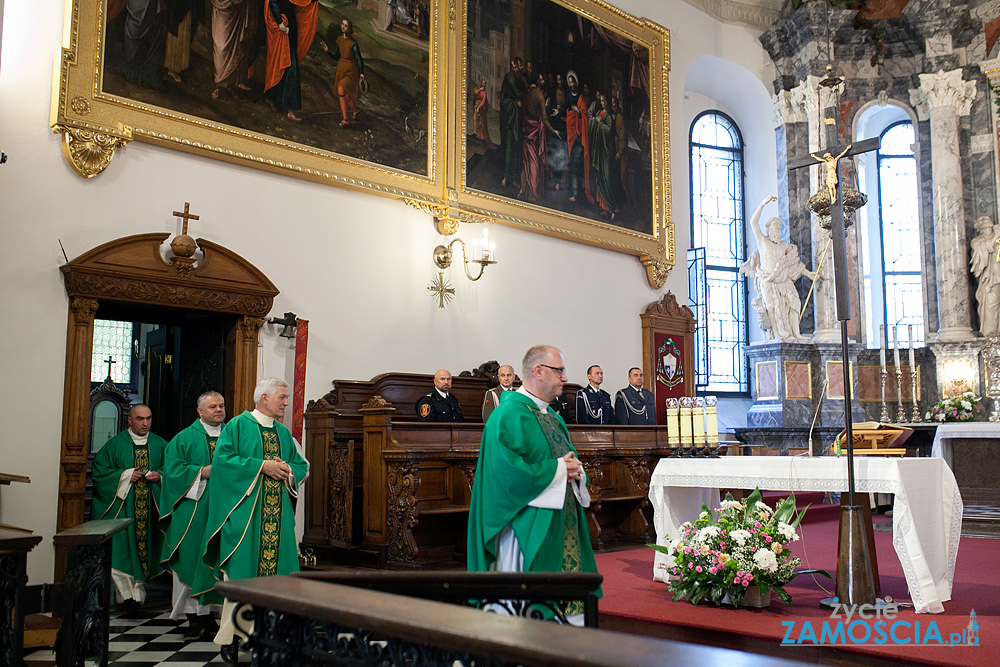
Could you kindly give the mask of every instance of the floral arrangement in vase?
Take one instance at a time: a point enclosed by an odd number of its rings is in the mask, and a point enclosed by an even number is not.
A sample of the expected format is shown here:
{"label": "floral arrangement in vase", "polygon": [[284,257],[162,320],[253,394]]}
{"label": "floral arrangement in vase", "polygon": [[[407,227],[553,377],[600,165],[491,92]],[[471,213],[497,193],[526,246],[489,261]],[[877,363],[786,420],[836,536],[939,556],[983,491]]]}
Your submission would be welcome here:
{"label": "floral arrangement in vase", "polygon": [[927,411],[925,415],[925,421],[932,422],[973,421],[981,411],[978,405],[980,399],[971,390],[958,395],[946,397]]}
{"label": "floral arrangement in vase", "polygon": [[680,525],[681,536],[669,546],[647,545],[674,558],[674,565],[666,570],[670,576],[667,590],[673,593],[673,601],[688,600],[695,604],[706,599],[717,606],[726,601],[738,607],[757,592],[764,601],[769,600],[771,591],[789,605],[792,601],[784,586],[798,575],[807,572],[817,572],[829,577],[828,573],[816,570],[795,571],[802,561],[792,556],[788,544],[799,540],[798,528],[807,508],[797,512],[793,494],[777,503],[773,509],[763,502],[759,489],[755,489],[746,499],[737,502],[729,493],[714,513],[704,504],[698,520]]}

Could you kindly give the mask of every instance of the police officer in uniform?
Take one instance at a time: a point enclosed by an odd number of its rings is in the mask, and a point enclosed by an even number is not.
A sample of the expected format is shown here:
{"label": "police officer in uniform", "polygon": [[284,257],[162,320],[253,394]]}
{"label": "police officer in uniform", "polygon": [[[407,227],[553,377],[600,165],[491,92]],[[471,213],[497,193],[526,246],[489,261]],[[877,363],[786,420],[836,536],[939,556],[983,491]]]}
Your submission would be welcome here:
{"label": "police officer in uniform", "polygon": [[515,374],[512,366],[508,365],[503,365],[499,367],[497,377],[500,384],[486,391],[482,408],[482,418],[485,423],[492,411],[498,407],[501,393],[505,391],[509,391],[513,390],[513,383],[515,378]]}
{"label": "police officer in uniform", "polygon": [[436,422],[463,422],[464,418],[459,402],[450,392],[452,381],[452,377],[449,371],[445,369],[439,369],[434,376],[434,390],[423,397],[416,403],[416,411],[419,421]]}
{"label": "police officer in uniform", "polygon": [[615,408],[616,423],[620,425],[656,425],[656,413],[653,394],[650,390],[643,388],[643,374],[641,369],[634,367],[629,370],[629,386],[618,391],[616,395]]}
{"label": "police officer in uniform", "polygon": [[577,393],[575,402],[576,422],[580,424],[605,425],[614,423],[614,412],[610,395],[599,387],[603,381],[603,372],[600,366],[592,365],[587,370],[588,385]]}

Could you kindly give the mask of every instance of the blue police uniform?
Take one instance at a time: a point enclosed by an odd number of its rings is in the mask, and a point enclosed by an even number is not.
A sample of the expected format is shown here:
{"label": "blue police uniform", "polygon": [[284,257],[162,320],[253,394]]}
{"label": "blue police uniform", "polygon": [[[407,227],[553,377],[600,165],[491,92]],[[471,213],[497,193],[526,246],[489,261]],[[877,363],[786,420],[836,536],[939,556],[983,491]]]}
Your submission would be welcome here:
{"label": "blue police uniform", "polygon": [[614,423],[614,412],[610,395],[602,389],[595,389],[588,383],[583,389],[577,392],[575,403],[576,423],[581,424],[605,425]]}
{"label": "blue police uniform", "polygon": [[656,412],[653,393],[649,389],[641,388],[640,392],[630,385],[616,393],[615,409],[616,423],[620,425],[656,425]]}

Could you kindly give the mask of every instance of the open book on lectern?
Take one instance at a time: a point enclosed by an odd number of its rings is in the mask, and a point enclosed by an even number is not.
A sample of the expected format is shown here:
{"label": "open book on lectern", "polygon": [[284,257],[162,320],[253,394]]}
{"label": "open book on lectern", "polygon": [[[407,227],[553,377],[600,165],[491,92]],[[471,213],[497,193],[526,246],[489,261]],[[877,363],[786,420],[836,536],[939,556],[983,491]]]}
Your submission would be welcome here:
{"label": "open book on lectern", "polygon": [[[913,429],[903,426],[878,422],[854,422],[852,426],[853,443],[856,454],[877,453],[871,450],[899,449],[913,433]],[[838,443],[842,443],[845,436],[846,429],[838,435],[834,444],[834,449]]]}

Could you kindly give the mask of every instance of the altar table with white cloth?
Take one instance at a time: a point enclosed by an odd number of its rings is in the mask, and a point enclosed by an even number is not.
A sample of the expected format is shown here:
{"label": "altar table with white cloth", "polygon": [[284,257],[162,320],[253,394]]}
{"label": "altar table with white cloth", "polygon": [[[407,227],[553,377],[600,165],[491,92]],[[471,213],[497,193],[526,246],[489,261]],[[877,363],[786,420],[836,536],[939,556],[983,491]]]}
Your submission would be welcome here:
{"label": "altar table with white cloth", "polygon": [[948,463],[949,467],[954,468],[953,451],[953,445],[952,440],[961,439],[971,439],[1000,438],[1000,422],[956,422],[952,423],[943,423],[937,426],[931,452],[932,457],[942,458]]}
{"label": "altar table with white cloth", "polygon": [[[856,457],[854,461],[856,493],[893,493],[893,546],[900,561],[916,613],[942,613],[944,601],[950,601],[962,521],[963,503],[951,470],[942,458],[906,458]],[[697,520],[703,502],[714,510],[720,505],[719,488],[797,491],[847,492],[847,457],[820,457],[728,456],[716,459],[663,458],[659,461],[652,475],[649,492],[658,544],[667,546],[679,537],[682,522]],[[653,580],[666,582],[672,558],[656,551],[653,569]]]}

